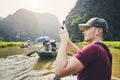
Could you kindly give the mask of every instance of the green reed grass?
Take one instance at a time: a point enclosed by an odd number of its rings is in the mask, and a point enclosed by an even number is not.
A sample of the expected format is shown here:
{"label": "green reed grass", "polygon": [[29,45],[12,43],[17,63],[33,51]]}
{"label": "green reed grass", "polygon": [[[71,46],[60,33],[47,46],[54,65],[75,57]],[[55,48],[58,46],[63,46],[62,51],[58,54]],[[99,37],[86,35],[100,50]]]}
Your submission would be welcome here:
{"label": "green reed grass", "polygon": [[18,46],[22,43],[20,42],[0,42],[0,48],[2,48],[10,46]]}
{"label": "green reed grass", "polygon": [[109,47],[114,48],[120,49],[120,41],[105,41],[104,43]]}
{"label": "green reed grass", "polygon": [[112,76],[115,77],[120,78],[120,49],[112,48],[110,48],[110,49],[112,53]]}
{"label": "green reed grass", "polygon": [[[105,41],[104,43],[109,47],[114,48],[120,49],[120,41]],[[80,42],[76,43],[80,48],[88,44],[86,43],[88,42]]]}

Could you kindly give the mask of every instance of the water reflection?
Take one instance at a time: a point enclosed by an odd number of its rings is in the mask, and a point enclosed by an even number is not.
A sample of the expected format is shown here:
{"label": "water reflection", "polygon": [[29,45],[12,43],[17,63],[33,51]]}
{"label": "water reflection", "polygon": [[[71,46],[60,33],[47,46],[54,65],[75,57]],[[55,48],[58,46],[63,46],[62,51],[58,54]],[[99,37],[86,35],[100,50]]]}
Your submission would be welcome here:
{"label": "water reflection", "polygon": [[[53,59],[49,59],[48,61],[48,59],[44,60],[40,59],[38,55],[36,54],[35,54],[30,57],[25,55],[35,49],[39,48],[40,47],[34,48],[36,47],[32,48],[33,47],[27,48],[12,47],[8,47],[6,48],[0,48],[0,80],[38,80],[42,79],[43,80],[45,75],[45,78],[47,74],[49,77],[49,73],[51,76],[51,73],[54,77],[54,64],[55,66],[54,61],[55,61],[54,57]],[[47,77],[47,79],[44,79],[46,80],[48,79],[49,80],[51,79]],[[52,76],[51,78],[53,78]]]}
{"label": "water reflection", "polygon": [[[38,55],[36,53],[31,56],[27,56],[25,55],[35,49],[38,49],[39,47],[22,48],[16,47],[8,47],[6,48],[0,48],[0,80],[53,80],[55,69],[55,58],[49,59],[40,59]],[[77,80],[76,77],[70,76],[68,77],[63,78],[60,80]],[[113,80],[120,80],[115,78],[114,78]]]}
{"label": "water reflection", "polygon": [[8,56],[19,54],[21,53],[20,50],[20,48],[18,47],[8,47],[4,48],[0,48],[0,58],[4,58]]}
{"label": "water reflection", "polygon": [[37,59],[39,58],[35,57],[30,57],[30,58],[23,55],[16,55],[14,56],[10,56],[6,58],[1,58],[0,61],[0,77],[1,75],[0,80],[16,80],[14,79],[18,80],[22,79],[21,78],[25,76],[30,72],[31,72],[32,68],[33,70],[33,65],[35,64]]}
{"label": "water reflection", "polygon": [[10,47],[0,48],[0,58],[5,58],[12,55],[24,54],[25,56],[28,52],[29,53],[34,50],[39,49],[39,48],[41,45],[37,46],[33,46],[26,48],[21,48],[18,46]]}

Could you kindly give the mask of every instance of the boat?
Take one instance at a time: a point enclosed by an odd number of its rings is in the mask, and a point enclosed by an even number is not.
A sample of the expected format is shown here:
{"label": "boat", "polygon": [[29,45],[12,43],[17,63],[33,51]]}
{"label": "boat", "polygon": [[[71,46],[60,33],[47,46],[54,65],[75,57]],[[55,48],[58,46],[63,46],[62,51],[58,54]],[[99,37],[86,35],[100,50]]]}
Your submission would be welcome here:
{"label": "boat", "polygon": [[20,45],[20,48],[28,48],[28,46],[26,45]]}
{"label": "boat", "polygon": [[47,58],[52,58],[56,57],[58,52],[56,51],[37,51],[38,56],[41,58],[47,59],[45,58],[49,59]]}

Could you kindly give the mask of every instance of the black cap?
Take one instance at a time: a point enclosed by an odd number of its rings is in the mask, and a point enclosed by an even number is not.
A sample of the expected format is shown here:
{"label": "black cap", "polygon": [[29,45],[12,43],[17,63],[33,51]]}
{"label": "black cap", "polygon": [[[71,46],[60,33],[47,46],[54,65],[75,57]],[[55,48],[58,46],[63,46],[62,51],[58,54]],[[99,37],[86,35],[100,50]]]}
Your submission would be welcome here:
{"label": "black cap", "polygon": [[102,28],[105,33],[109,32],[108,31],[108,27],[107,23],[103,18],[95,17],[96,18],[92,18],[85,24],[79,24],[80,29],[81,29],[82,31],[83,27],[87,26],[85,27],[91,27],[92,26],[100,28]]}

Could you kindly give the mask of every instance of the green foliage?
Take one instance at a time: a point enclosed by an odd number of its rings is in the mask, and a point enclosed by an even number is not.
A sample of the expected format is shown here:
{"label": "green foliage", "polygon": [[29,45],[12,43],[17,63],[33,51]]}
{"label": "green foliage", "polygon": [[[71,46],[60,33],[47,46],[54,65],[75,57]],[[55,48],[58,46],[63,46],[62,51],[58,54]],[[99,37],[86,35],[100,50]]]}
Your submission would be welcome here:
{"label": "green foliage", "polygon": [[0,42],[4,40],[4,38],[0,36]]}
{"label": "green foliage", "polygon": [[18,46],[22,43],[20,42],[0,42],[0,48],[2,48],[10,46]]}
{"label": "green foliage", "polygon": [[120,49],[120,41],[108,41],[104,42],[107,46],[114,48]]}
{"label": "green foliage", "polygon": [[[70,36],[74,37],[73,36],[78,40],[83,40],[82,34],[80,30],[78,28],[78,24],[82,23],[86,23],[90,18],[95,17],[101,17],[105,19],[108,23],[109,29],[108,35],[105,38],[105,40],[114,40],[112,41],[117,40],[115,41],[120,40],[120,36],[119,34],[120,26],[119,28],[120,24],[119,25],[120,17],[120,9],[119,11],[120,5],[119,6],[120,1],[119,0],[115,1],[117,0],[104,0],[106,1],[102,0],[78,0],[75,6],[70,12],[68,16],[66,17],[67,27],[70,32]],[[74,39],[74,38],[70,38],[73,39]],[[77,28],[74,28],[75,27]]]}
{"label": "green foliage", "polygon": [[112,60],[112,76],[115,77],[119,78],[119,79],[111,79],[114,80],[119,80],[120,78],[120,65],[119,66],[120,62],[120,49],[110,48],[111,53],[112,51],[112,57],[113,55]]}
{"label": "green foliage", "polygon": [[[105,41],[104,44],[105,44],[109,47],[113,48],[120,49],[120,41]],[[88,44],[87,42],[77,42],[76,45],[80,47],[80,48]]]}

